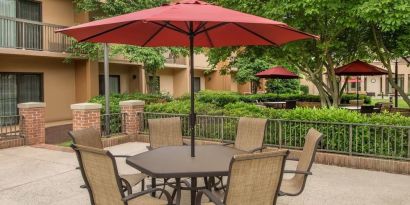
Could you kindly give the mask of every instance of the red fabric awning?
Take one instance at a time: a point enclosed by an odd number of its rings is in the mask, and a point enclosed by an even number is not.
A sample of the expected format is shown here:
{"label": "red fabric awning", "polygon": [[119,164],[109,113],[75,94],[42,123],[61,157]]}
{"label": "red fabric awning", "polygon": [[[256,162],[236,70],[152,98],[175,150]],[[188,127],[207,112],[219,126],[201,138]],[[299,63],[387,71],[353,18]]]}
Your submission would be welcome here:
{"label": "red fabric awning", "polygon": [[58,31],[73,37],[81,42],[95,42],[125,44],[151,47],[164,46],[190,46],[190,41],[189,36],[191,33],[195,35],[193,46],[206,47],[239,46],[242,45],[271,45],[280,46],[289,42],[298,40],[319,38],[317,36],[299,31],[291,27],[284,23],[228,9],[197,0],[184,0],[179,2],[150,9],[143,10],[110,18],[95,21],[64,29]]}
{"label": "red fabric awning", "polygon": [[359,76],[384,75],[389,74],[386,70],[364,62],[359,60],[357,60],[353,62],[335,69],[335,74],[341,76]]}
{"label": "red fabric awning", "polygon": [[283,67],[274,67],[267,70],[257,73],[256,76],[262,78],[268,78],[285,79],[296,79],[300,77],[294,73]]}

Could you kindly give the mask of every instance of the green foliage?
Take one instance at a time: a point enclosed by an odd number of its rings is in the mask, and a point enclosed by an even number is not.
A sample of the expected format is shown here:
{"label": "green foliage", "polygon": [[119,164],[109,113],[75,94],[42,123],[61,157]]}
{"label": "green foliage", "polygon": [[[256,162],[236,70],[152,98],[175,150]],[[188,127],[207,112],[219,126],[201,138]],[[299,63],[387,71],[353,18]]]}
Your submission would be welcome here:
{"label": "green foliage", "polygon": [[[113,113],[121,113],[120,109],[119,104],[120,101],[131,100],[141,100],[145,101],[146,104],[157,103],[169,102],[173,100],[170,96],[163,94],[148,94],[136,93],[132,93],[130,94],[110,94],[110,112]],[[98,103],[103,105],[102,108],[101,113],[105,113],[105,97],[103,96],[96,96],[89,100],[89,102],[94,103]]]}
{"label": "green foliage", "polygon": [[269,93],[284,94],[299,94],[300,92],[300,81],[295,79],[271,79],[273,80],[268,80],[266,83],[267,92]]}
{"label": "green foliage", "polygon": [[305,95],[309,93],[309,87],[306,85],[300,85],[300,91],[303,92],[301,93]]}

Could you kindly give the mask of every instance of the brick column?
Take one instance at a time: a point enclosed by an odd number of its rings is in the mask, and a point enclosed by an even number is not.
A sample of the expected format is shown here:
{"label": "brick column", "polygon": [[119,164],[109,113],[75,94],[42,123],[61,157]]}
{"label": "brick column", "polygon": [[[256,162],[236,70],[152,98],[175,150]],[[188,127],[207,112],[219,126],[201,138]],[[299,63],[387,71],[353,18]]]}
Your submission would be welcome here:
{"label": "brick column", "polygon": [[39,102],[30,102],[28,103],[21,103],[16,106],[19,108],[19,114],[23,118],[20,124],[20,128],[23,135],[25,139],[25,145],[45,144],[45,103]]}
{"label": "brick column", "polygon": [[77,104],[73,104],[72,103],[71,108],[73,115],[73,130],[79,130],[81,129],[93,127],[94,128],[100,132],[101,130],[100,125],[101,127],[100,118],[100,111],[102,107],[102,105],[101,104],[93,103],[81,103]]}
{"label": "brick column", "polygon": [[145,102],[140,100],[129,100],[127,101],[121,101],[119,104],[121,109],[121,113],[125,113],[123,124],[125,133],[131,136],[136,136],[139,130],[140,126],[140,120],[137,115],[137,112],[143,112],[144,110]]}

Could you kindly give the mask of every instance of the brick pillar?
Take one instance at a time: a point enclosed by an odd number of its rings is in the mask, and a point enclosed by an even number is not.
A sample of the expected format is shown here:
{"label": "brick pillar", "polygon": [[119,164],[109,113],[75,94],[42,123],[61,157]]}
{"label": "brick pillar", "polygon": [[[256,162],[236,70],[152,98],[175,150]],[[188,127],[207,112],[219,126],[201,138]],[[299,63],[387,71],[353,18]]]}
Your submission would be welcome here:
{"label": "brick pillar", "polygon": [[72,103],[71,108],[73,115],[73,130],[79,130],[81,129],[93,127],[94,128],[100,132],[101,130],[100,115],[100,111],[102,107],[102,105],[101,104],[93,103],[81,103],[77,104],[73,104]]}
{"label": "brick pillar", "polygon": [[28,103],[21,103],[16,106],[19,108],[19,114],[23,118],[20,124],[20,128],[23,135],[25,139],[25,145],[45,144],[45,103],[39,102],[30,102]]}
{"label": "brick pillar", "polygon": [[145,102],[140,100],[129,100],[127,101],[121,101],[119,104],[121,109],[121,113],[125,113],[123,124],[125,133],[131,136],[136,136],[139,130],[140,126],[140,120],[137,115],[137,112],[143,112],[144,110]]}

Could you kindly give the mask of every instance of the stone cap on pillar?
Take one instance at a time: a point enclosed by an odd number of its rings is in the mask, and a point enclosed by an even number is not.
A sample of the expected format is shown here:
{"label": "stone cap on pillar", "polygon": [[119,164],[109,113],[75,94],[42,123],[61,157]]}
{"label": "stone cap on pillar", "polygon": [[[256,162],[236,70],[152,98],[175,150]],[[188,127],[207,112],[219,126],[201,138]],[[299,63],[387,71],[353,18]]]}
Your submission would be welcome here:
{"label": "stone cap on pillar", "polygon": [[102,107],[102,105],[97,103],[79,103],[77,104],[72,104],[71,107],[72,110],[92,110],[101,109]]}
{"label": "stone cap on pillar", "polygon": [[119,104],[121,106],[134,106],[138,105],[141,106],[145,105],[145,101],[139,100],[129,100],[125,101],[120,101]]}
{"label": "stone cap on pillar", "polygon": [[24,103],[20,103],[16,106],[21,109],[21,108],[25,109],[23,108],[41,108],[46,107],[46,104],[43,102],[28,102]]}

